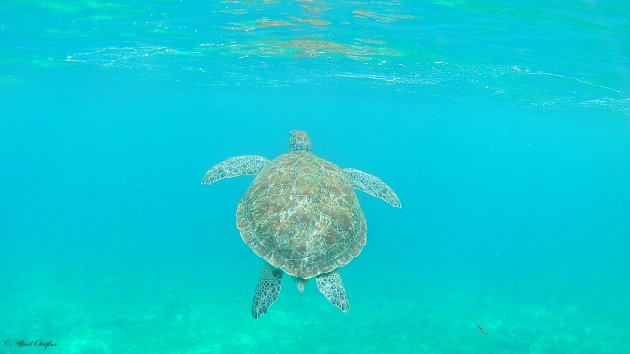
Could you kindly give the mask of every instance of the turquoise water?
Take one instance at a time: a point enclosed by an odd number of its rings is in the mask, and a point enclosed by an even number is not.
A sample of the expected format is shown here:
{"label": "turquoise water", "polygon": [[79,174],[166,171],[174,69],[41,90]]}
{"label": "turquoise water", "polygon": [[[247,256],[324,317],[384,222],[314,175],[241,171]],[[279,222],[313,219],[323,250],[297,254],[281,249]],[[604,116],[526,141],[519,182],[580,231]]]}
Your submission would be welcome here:
{"label": "turquoise water", "polygon": [[[630,353],[630,239],[630,19],[630,7],[623,1],[539,2],[403,1],[198,1],[6,0],[0,4],[0,224],[0,353],[17,353],[43,350],[69,353]],[[280,297],[267,314],[255,321],[249,312],[262,261],[242,242],[235,224],[236,206],[253,177],[241,177],[202,187],[200,179],[208,168],[230,156],[256,154],[272,158],[286,152],[291,129],[308,131],[317,154],[343,167],[352,167],[377,175],[396,190],[404,206],[399,210],[358,191],[368,225],[368,242],[361,255],[341,270],[352,308],[345,315],[328,303],[311,281],[301,296],[287,276]]]}

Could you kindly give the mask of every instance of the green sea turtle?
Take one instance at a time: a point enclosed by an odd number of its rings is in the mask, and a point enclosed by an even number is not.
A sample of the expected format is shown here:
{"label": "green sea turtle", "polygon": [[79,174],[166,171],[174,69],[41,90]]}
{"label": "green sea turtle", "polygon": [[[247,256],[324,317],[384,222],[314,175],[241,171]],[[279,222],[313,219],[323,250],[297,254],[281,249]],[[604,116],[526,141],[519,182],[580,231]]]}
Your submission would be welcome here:
{"label": "green sea turtle", "polygon": [[311,141],[304,131],[292,131],[289,142],[289,151],[273,160],[261,156],[251,155],[232,157],[212,167],[203,177],[202,184],[211,184],[222,179],[245,175],[257,175],[239,203],[237,211],[237,226],[243,240],[256,254],[265,260],[254,298],[252,312],[254,318],[262,316],[279,297],[282,275],[286,273],[296,279],[298,290],[301,294],[307,280],[314,277],[319,291],[335,306],[345,312],[349,310],[349,302],[338,269],[344,266],[360,253],[366,242],[366,221],[354,190],[358,189],[383,200],[395,207],[401,207],[400,202],[395,192],[379,178],[359,170],[348,168],[342,169],[330,162],[316,156],[311,151]]}

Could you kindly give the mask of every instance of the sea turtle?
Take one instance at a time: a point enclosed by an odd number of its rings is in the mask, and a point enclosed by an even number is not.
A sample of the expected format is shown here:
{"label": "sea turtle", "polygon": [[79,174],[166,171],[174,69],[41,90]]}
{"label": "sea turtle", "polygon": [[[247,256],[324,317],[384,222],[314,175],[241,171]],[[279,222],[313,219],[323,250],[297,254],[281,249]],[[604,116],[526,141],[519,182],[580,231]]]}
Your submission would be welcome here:
{"label": "sea turtle", "polygon": [[301,294],[308,279],[315,277],[318,289],[333,305],[345,312],[349,310],[349,303],[338,269],[349,263],[353,257],[358,256],[366,242],[366,225],[365,218],[353,188],[361,190],[399,208],[401,204],[395,192],[379,178],[359,170],[348,168],[342,169],[332,163],[313,155],[309,136],[304,131],[291,131],[289,143],[289,151],[273,160],[258,155],[244,155],[230,158],[212,167],[203,177],[202,184],[209,185],[222,179],[245,175],[257,175],[240,201],[237,211],[237,226],[243,240],[256,254],[265,260],[254,298],[252,312],[254,318],[262,316],[279,297],[282,275],[286,273],[295,279]]}

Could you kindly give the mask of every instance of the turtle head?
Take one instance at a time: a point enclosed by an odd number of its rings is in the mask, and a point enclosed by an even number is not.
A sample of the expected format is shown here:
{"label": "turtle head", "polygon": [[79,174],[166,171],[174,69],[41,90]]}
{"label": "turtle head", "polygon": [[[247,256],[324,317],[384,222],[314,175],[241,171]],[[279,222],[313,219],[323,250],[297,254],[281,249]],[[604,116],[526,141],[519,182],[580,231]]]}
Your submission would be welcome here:
{"label": "turtle head", "polygon": [[310,140],[306,132],[297,130],[291,131],[291,136],[289,142],[289,149],[291,152],[300,151],[305,151],[310,152],[312,149]]}

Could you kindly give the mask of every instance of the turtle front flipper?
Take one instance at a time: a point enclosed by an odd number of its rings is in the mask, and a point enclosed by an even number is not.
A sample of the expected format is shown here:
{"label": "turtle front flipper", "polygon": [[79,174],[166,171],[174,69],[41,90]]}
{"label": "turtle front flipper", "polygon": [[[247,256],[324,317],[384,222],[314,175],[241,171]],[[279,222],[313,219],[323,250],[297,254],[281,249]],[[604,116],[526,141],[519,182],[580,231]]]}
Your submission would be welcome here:
{"label": "turtle front flipper", "polygon": [[202,184],[206,184],[208,185],[225,178],[230,178],[245,175],[256,175],[271,161],[264,157],[256,155],[244,155],[242,156],[232,157],[214,166],[209,170],[207,171],[202,180]]}
{"label": "turtle front flipper", "polygon": [[281,283],[283,271],[273,267],[269,264],[266,261],[263,266],[253,302],[252,311],[252,316],[256,319],[266,313],[271,305],[277,300],[281,289]]}
{"label": "turtle front flipper", "polygon": [[380,178],[359,170],[350,168],[345,168],[344,171],[347,175],[354,188],[361,190],[388,203],[394,207],[400,208],[401,204],[399,199],[395,192],[383,181]]}
{"label": "turtle front flipper", "polygon": [[347,312],[349,309],[349,303],[346,292],[341,279],[340,273],[336,270],[331,272],[320,275],[316,277],[316,283],[319,290],[328,300],[332,304],[337,307],[343,312]]}

